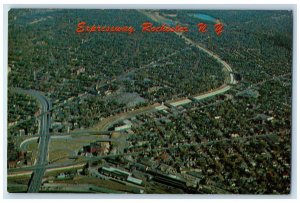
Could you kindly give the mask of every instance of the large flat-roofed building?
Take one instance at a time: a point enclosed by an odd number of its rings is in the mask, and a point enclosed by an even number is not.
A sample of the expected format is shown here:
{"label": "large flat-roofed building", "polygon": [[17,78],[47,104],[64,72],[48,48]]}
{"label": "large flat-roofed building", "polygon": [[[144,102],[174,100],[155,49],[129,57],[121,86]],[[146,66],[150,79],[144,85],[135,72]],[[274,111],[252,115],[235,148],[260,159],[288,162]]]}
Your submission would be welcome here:
{"label": "large flat-roofed building", "polygon": [[123,125],[121,126],[115,127],[115,131],[124,131],[130,129],[132,125],[130,124],[125,124],[127,125]]}

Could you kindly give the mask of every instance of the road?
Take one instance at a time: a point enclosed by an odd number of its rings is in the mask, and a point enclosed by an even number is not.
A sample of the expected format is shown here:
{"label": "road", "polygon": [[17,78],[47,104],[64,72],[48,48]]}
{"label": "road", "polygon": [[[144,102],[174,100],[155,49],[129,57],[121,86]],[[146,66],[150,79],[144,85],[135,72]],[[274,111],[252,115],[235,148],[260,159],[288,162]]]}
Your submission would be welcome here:
{"label": "road", "polygon": [[48,149],[50,137],[49,132],[50,124],[51,120],[50,118],[51,102],[40,92],[33,90],[25,90],[18,88],[13,88],[12,90],[18,93],[25,94],[29,95],[37,99],[37,100],[40,104],[41,108],[40,109],[39,126],[39,138],[38,155],[36,160],[35,161],[35,165],[43,166],[34,169],[30,181],[27,193],[34,193],[38,192],[41,185],[43,176],[45,172],[45,167],[42,167],[46,165],[47,165]]}

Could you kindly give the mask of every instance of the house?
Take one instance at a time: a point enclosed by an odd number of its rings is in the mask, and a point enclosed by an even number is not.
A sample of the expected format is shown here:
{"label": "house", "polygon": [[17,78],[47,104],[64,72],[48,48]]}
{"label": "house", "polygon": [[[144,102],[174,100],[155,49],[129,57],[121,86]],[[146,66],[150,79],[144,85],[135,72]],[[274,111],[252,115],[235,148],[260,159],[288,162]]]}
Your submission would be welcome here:
{"label": "house", "polygon": [[62,173],[60,173],[57,177],[57,179],[63,179],[67,177],[66,174]]}

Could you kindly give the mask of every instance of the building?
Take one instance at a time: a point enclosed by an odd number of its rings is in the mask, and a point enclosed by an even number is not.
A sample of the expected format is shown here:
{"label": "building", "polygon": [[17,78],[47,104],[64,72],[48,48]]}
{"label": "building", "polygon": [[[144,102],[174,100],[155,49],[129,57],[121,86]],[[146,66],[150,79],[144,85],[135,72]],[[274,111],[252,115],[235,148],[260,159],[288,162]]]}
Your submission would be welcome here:
{"label": "building", "polygon": [[131,173],[124,170],[118,169],[119,168],[110,167],[106,167],[104,166],[99,168],[99,172],[104,175],[128,182],[139,185],[142,185],[143,181],[140,179],[133,177]]}
{"label": "building", "polygon": [[127,130],[131,128],[131,124],[126,124],[121,126],[115,127],[115,131],[123,131]]}
{"label": "building", "polygon": [[24,129],[20,129],[19,132],[19,136],[24,136],[25,134],[25,130]]}
{"label": "building", "polygon": [[97,142],[94,142],[89,145],[84,146],[83,148],[83,152],[86,153],[94,153],[107,154],[110,150],[110,142],[104,141],[105,142],[99,141],[95,141]]}
{"label": "building", "polygon": [[14,160],[12,161],[8,161],[8,168],[16,168],[17,162],[18,161]]}
{"label": "building", "polygon": [[135,178],[131,176],[128,176],[127,179],[127,181],[138,185],[142,185],[143,181],[140,179]]}

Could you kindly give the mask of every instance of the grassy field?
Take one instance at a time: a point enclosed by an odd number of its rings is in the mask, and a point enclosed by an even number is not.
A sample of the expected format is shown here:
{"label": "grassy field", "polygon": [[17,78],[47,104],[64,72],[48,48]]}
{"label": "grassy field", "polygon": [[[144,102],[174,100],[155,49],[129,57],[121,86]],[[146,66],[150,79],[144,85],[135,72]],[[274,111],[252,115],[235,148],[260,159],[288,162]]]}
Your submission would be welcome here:
{"label": "grassy field", "polygon": [[7,191],[10,192],[26,192],[27,190],[29,181],[31,176],[27,175],[23,175],[25,176],[8,177],[7,180]]}
{"label": "grassy field", "polygon": [[[52,138],[51,139],[49,143],[49,159],[50,163],[61,163],[66,161],[70,161],[70,157],[72,157],[76,156],[79,150],[84,146],[104,137],[103,135],[73,135],[71,136],[64,136]],[[27,143],[26,144],[26,150],[31,151],[32,151],[33,160],[35,160],[37,155],[38,149],[38,145],[37,140],[32,140]]]}
{"label": "grassy field", "polygon": [[82,147],[91,143],[99,139],[104,138],[104,136],[102,135],[85,135],[81,136],[70,136],[62,138],[56,139],[51,139],[51,140],[49,144],[49,159],[50,163],[55,163],[62,162],[71,161],[70,158],[71,157],[77,156],[78,152]]}

